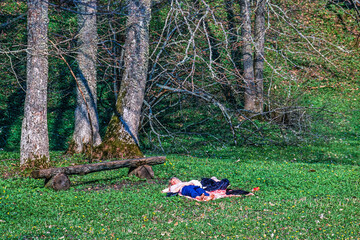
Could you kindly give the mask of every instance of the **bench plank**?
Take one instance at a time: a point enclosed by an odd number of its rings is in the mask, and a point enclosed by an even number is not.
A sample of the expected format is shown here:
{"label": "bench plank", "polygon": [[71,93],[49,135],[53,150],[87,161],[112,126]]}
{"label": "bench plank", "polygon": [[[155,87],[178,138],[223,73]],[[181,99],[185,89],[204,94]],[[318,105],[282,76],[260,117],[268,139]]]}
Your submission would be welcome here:
{"label": "bench plank", "polygon": [[108,162],[104,162],[91,164],[78,165],[66,167],[55,168],[36,170],[32,172],[32,177],[37,179],[40,178],[45,178],[49,179],[60,173],[67,175],[84,175],[89,173],[115,169],[127,167],[130,168],[136,168],[145,165],[155,165],[164,163],[166,160],[166,156],[158,156],[154,157],[148,157],[133,159],[121,160]]}

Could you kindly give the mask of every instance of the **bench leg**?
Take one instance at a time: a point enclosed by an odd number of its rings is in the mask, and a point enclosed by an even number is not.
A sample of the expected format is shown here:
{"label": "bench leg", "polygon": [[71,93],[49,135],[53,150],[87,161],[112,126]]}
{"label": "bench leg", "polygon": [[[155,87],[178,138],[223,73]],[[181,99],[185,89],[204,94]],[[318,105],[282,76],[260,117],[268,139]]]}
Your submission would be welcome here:
{"label": "bench leg", "polygon": [[130,176],[134,175],[140,178],[145,179],[143,178],[150,179],[154,178],[154,172],[151,166],[147,165],[143,165],[143,166],[129,168],[128,176]]}
{"label": "bench leg", "polygon": [[70,181],[67,175],[63,174],[64,173],[60,173],[56,175],[49,179],[45,179],[45,187],[50,188],[51,188],[58,191],[59,190],[65,190],[69,189],[70,185]]}

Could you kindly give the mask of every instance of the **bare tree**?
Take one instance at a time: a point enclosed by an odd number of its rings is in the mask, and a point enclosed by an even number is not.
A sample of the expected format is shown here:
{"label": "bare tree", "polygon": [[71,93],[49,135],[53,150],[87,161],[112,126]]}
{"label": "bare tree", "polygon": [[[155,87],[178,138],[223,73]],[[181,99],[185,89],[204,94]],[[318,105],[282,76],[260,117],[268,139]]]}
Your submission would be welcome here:
{"label": "bare tree", "polygon": [[78,25],[79,29],[78,40],[78,49],[77,60],[79,69],[77,79],[77,106],[75,112],[75,128],[73,136],[73,140],[69,147],[68,152],[73,152],[77,153],[86,152],[94,146],[97,146],[101,144],[101,139],[99,131],[99,124],[97,110],[97,92],[96,88],[97,80],[96,74],[97,74],[96,66],[97,56],[97,33],[96,14],[97,0],[82,0],[78,2]]}
{"label": "bare tree", "polygon": [[255,112],[259,113],[263,113],[264,98],[263,94],[264,88],[263,80],[264,78],[263,74],[264,68],[264,54],[265,32],[265,6],[266,0],[257,0],[256,8],[255,13],[255,46],[254,61],[256,97],[255,104]]}
{"label": "bare tree", "polygon": [[256,87],[254,77],[253,57],[252,42],[252,35],[251,37],[252,31],[251,23],[250,4],[251,4],[249,0],[240,0],[241,11],[242,21],[241,33],[242,37],[242,49],[243,71],[243,75],[245,86],[244,109],[252,112],[256,112]]}
{"label": "bare tree", "polygon": [[28,36],[27,59],[27,83],[26,96],[24,110],[24,117],[22,127],[20,150],[20,164],[39,165],[47,162],[49,158],[49,143],[48,136],[47,113],[47,94],[48,72],[48,3],[44,0],[28,0]]}
{"label": "bare tree", "polygon": [[151,15],[151,0],[129,0],[127,5],[128,9],[128,15],[125,45],[124,66],[124,71],[118,96],[116,103],[115,113],[112,117],[107,129],[103,142],[99,147],[97,152],[104,158],[125,157],[141,156],[142,154],[138,146],[138,131],[142,106],[144,99],[144,94],[147,76],[148,66],[149,38],[149,26]]}

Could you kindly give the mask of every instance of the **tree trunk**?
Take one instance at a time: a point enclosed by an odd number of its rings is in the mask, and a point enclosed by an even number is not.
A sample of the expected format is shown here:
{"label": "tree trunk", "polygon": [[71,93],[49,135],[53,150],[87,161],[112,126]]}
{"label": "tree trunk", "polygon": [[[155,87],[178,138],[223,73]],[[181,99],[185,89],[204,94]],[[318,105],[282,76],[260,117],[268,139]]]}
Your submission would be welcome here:
{"label": "tree trunk", "polygon": [[264,101],[263,94],[263,81],[264,59],[264,53],[265,31],[265,6],[266,0],[257,0],[257,4],[255,14],[255,64],[254,62],[255,69],[255,73],[256,95],[256,112],[263,113],[263,105]]}
{"label": "tree trunk", "polygon": [[32,166],[42,165],[49,160],[49,145],[47,119],[47,93],[48,71],[48,38],[47,34],[48,30],[48,2],[44,0],[28,0],[28,37],[27,60],[27,86],[24,110],[24,117],[22,125],[20,152],[20,165],[28,164]]}
{"label": "tree trunk", "polygon": [[148,67],[149,35],[149,25],[151,14],[150,4],[152,0],[128,0],[128,11],[127,28],[125,44],[124,72],[119,93],[117,99],[115,113],[110,122],[102,144],[97,148],[95,157],[102,158],[116,158],[141,157],[142,154],[138,146],[138,130],[141,112],[141,108],[143,103]]}
{"label": "tree trunk", "polygon": [[75,127],[73,136],[73,140],[70,145],[68,152],[73,153],[80,153],[90,151],[93,146],[97,146],[101,144],[101,139],[99,131],[99,124],[97,110],[97,95],[96,84],[97,80],[96,76],[97,44],[96,4],[96,0],[81,0],[78,4],[78,25],[79,29],[77,63],[78,61],[77,92],[77,106],[75,112]]}
{"label": "tree trunk", "polygon": [[240,0],[242,21],[242,26],[241,30],[242,38],[242,52],[243,68],[244,70],[243,75],[245,86],[244,109],[248,110],[252,112],[256,112],[256,87],[254,79],[253,57],[252,54],[253,54],[251,42],[252,42],[251,31],[250,0]]}

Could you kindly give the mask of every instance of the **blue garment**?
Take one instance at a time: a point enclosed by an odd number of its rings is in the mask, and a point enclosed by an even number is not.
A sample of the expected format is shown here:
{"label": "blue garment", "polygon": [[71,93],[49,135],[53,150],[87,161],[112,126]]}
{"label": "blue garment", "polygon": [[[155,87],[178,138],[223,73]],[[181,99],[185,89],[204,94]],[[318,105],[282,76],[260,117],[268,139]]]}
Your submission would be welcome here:
{"label": "blue garment", "polygon": [[225,178],[218,182],[213,180],[214,179],[207,178],[203,178],[201,181],[201,183],[203,187],[206,191],[225,190],[226,190],[229,185],[230,185],[229,180]]}
{"label": "blue garment", "polygon": [[206,196],[209,196],[209,194],[203,189],[198,186],[190,185],[188,186],[184,186],[181,191],[181,194],[185,196],[189,196],[193,198],[197,198],[195,197],[200,196],[203,194]]}

